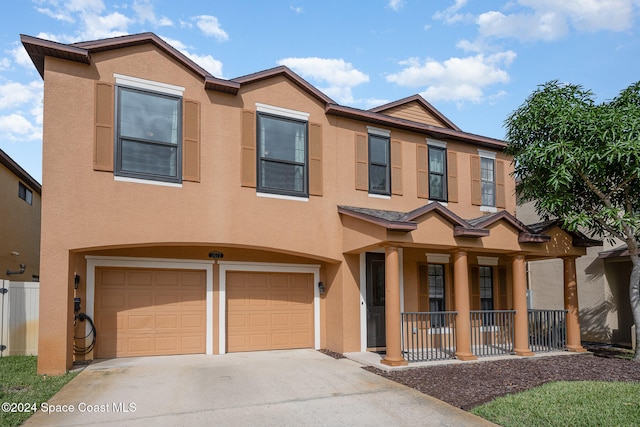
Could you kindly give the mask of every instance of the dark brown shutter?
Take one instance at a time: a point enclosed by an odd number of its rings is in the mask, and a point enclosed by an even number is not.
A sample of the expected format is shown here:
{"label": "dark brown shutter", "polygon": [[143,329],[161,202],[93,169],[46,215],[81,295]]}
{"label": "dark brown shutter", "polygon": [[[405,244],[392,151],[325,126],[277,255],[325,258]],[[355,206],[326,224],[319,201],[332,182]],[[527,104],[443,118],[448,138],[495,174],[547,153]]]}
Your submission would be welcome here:
{"label": "dark brown shutter", "polygon": [[458,202],[458,173],[457,156],[456,152],[447,151],[447,170],[448,176],[447,180],[448,194],[448,202]]}
{"label": "dark brown shutter", "polygon": [[184,181],[200,182],[200,104],[198,101],[188,100],[184,99],[183,104],[183,167],[182,172]]}
{"label": "dark brown shutter", "polygon": [[247,110],[242,111],[242,125],[241,148],[241,186],[256,188],[256,171],[257,167],[256,146],[256,117],[255,112]]}
{"label": "dark brown shutter", "polygon": [[113,171],[114,167],[114,88],[113,84],[102,82],[97,82],[95,93],[95,134],[93,160],[93,166],[94,170],[107,171]]}
{"label": "dark brown shutter", "polygon": [[481,180],[480,157],[476,155],[471,155],[471,201],[473,205],[481,205],[482,203]]}
{"label": "dark brown shutter", "polygon": [[417,176],[417,197],[420,198],[428,199],[428,162],[427,145],[416,144],[416,154]]}
{"label": "dark brown shutter", "polygon": [[496,208],[506,208],[506,203],[505,180],[505,162],[501,160],[496,160]]}
{"label": "dark brown shutter", "polygon": [[401,141],[393,140],[391,142],[390,156],[391,158],[391,190],[392,194],[397,195],[402,195],[403,193],[402,161],[402,145]]}
{"label": "dark brown shutter", "polygon": [[309,123],[309,194],[316,196],[323,196],[323,160],[322,127],[320,124],[314,123]]}
{"label": "dark brown shutter", "polygon": [[355,136],[355,186],[356,190],[361,190],[368,191],[368,144],[367,135],[357,133]]}

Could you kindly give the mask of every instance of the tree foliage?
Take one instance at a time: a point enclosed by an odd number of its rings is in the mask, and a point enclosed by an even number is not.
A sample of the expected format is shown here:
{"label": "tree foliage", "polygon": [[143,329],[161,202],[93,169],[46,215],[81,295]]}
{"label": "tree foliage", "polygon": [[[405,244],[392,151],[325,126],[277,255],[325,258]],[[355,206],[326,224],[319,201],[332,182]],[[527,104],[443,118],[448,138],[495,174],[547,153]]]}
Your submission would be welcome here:
{"label": "tree foliage", "polygon": [[569,229],[585,228],[602,237],[614,236],[626,242],[630,226],[634,236],[639,236],[640,226],[640,82],[630,86],[609,102],[596,104],[592,93],[578,85],[564,84],[553,81],[540,86],[506,121],[508,146],[507,151],[514,156],[518,196],[524,200],[533,200],[537,211],[544,218],[561,218]]}
{"label": "tree foliage", "polygon": [[[640,82],[631,85],[610,101],[597,103],[592,92],[580,86],[552,81],[541,86],[529,96],[523,104],[505,120],[508,145],[507,152],[514,157],[517,196],[524,201],[533,201],[537,212],[543,219],[560,218],[568,230],[584,229],[601,238],[610,239],[614,237],[627,242],[633,267],[630,283],[631,306],[640,339],[640,263],[638,259],[638,243],[640,235]],[[640,361],[640,351],[635,356]]]}

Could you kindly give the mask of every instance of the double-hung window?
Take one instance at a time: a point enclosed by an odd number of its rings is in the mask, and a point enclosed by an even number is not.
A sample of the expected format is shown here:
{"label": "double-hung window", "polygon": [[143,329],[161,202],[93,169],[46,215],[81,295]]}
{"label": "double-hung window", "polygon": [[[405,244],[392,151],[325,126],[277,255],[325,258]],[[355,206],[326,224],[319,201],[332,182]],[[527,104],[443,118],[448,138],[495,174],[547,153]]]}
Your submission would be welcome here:
{"label": "double-hung window", "polygon": [[257,118],[258,176],[257,185],[260,192],[303,197],[308,197],[308,122],[305,120],[262,112],[259,110]]}
{"label": "double-hung window", "polygon": [[440,264],[428,264],[428,275],[430,310],[432,312],[445,311],[445,288],[444,265]]}
{"label": "double-hung window", "polygon": [[479,279],[480,301],[480,306],[481,310],[493,310],[494,306],[493,291],[493,268],[490,266],[479,266]]}
{"label": "double-hung window", "polygon": [[369,193],[389,196],[391,194],[390,190],[391,186],[390,163],[390,137],[382,132],[377,132],[373,133],[370,131],[368,137],[369,167]]}
{"label": "double-hung window", "polygon": [[496,205],[496,194],[495,171],[495,159],[493,158],[480,156],[481,193],[482,201],[482,206],[495,207]]}
{"label": "double-hung window", "polygon": [[115,175],[124,177],[178,183],[182,182],[182,97],[134,87],[118,86],[116,98],[117,112],[117,131],[115,157]]}
{"label": "double-hung window", "polygon": [[33,196],[33,195],[32,191],[28,188],[21,182],[19,182],[18,194],[19,198],[23,200],[29,204],[30,205],[32,204]]}
{"label": "double-hung window", "polygon": [[429,177],[429,199],[445,202],[447,201],[446,159],[446,148],[429,144],[428,151]]}

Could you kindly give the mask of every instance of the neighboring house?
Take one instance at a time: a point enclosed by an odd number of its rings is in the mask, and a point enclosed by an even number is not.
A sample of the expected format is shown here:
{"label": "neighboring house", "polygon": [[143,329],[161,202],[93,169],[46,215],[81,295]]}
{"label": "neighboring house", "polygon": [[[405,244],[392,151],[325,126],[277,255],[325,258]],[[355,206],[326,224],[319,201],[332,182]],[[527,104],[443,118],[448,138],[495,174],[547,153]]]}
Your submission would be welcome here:
{"label": "neighboring house", "polygon": [[[623,242],[616,240],[613,245],[607,241],[603,242],[604,247],[589,247],[585,256],[577,260],[578,291],[580,304],[580,322],[583,341],[617,344],[631,346],[631,329],[633,322],[629,293],[629,283],[632,265]],[[530,294],[531,308],[562,309],[563,292],[562,281],[562,261],[549,259],[528,263],[528,279]],[[524,222],[539,221],[532,202],[527,202],[517,207],[517,218]]]}
{"label": "neighboring house", "polygon": [[41,185],[11,158],[4,151],[0,150],[0,279],[24,282],[39,281],[40,254],[41,204]]}
{"label": "neighboring house", "polygon": [[[385,349],[384,364],[401,366],[418,346],[406,341],[439,330],[438,340],[454,339],[453,356],[465,360],[477,358],[476,331],[487,341],[508,326],[514,337],[512,351],[529,356],[525,260],[563,257],[568,349],[581,352],[574,261],[585,253],[585,242],[553,226],[540,234],[517,220],[511,162],[503,141],[463,132],[421,97],[414,96],[367,111],[340,105],[284,66],[229,80],[216,78],[152,33],[65,45],[24,35],[21,40],[44,82],[43,180],[47,183],[43,213],[39,372],[58,374],[73,366],[74,286],[83,311],[94,320],[98,338],[94,349],[78,359],[190,353],[221,354],[228,352],[297,348],[326,348],[340,353]],[[406,312],[435,312],[409,326]],[[488,324],[476,315],[481,312],[489,319],[505,318]]]}

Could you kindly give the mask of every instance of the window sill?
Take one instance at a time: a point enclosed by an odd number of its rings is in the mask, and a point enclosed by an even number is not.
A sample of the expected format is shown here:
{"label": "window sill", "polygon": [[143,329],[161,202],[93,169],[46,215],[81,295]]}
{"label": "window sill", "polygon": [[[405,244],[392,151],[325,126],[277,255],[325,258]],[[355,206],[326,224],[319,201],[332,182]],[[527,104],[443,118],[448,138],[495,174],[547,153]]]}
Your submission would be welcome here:
{"label": "window sill", "polygon": [[430,203],[438,203],[443,206],[448,206],[448,202],[438,200],[434,200],[430,199],[427,201]]}
{"label": "window sill", "polygon": [[387,195],[377,194],[373,193],[369,193],[368,196],[372,198],[376,198],[390,200],[391,198],[391,196]]}
{"label": "window sill", "polygon": [[135,183],[151,185],[165,186],[167,187],[182,188],[182,183],[174,183],[159,181],[134,178],[118,176],[114,176],[115,181]]}
{"label": "window sill", "polygon": [[497,208],[496,207],[488,206],[480,206],[480,211],[483,212],[495,213],[497,212]]}
{"label": "window sill", "polygon": [[285,195],[270,193],[257,192],[256,194],[258,197],[269,198],[287,200],[297,201],[304,202],[308,202],[309,198],[308,197],[298,196],[293,196]]}

